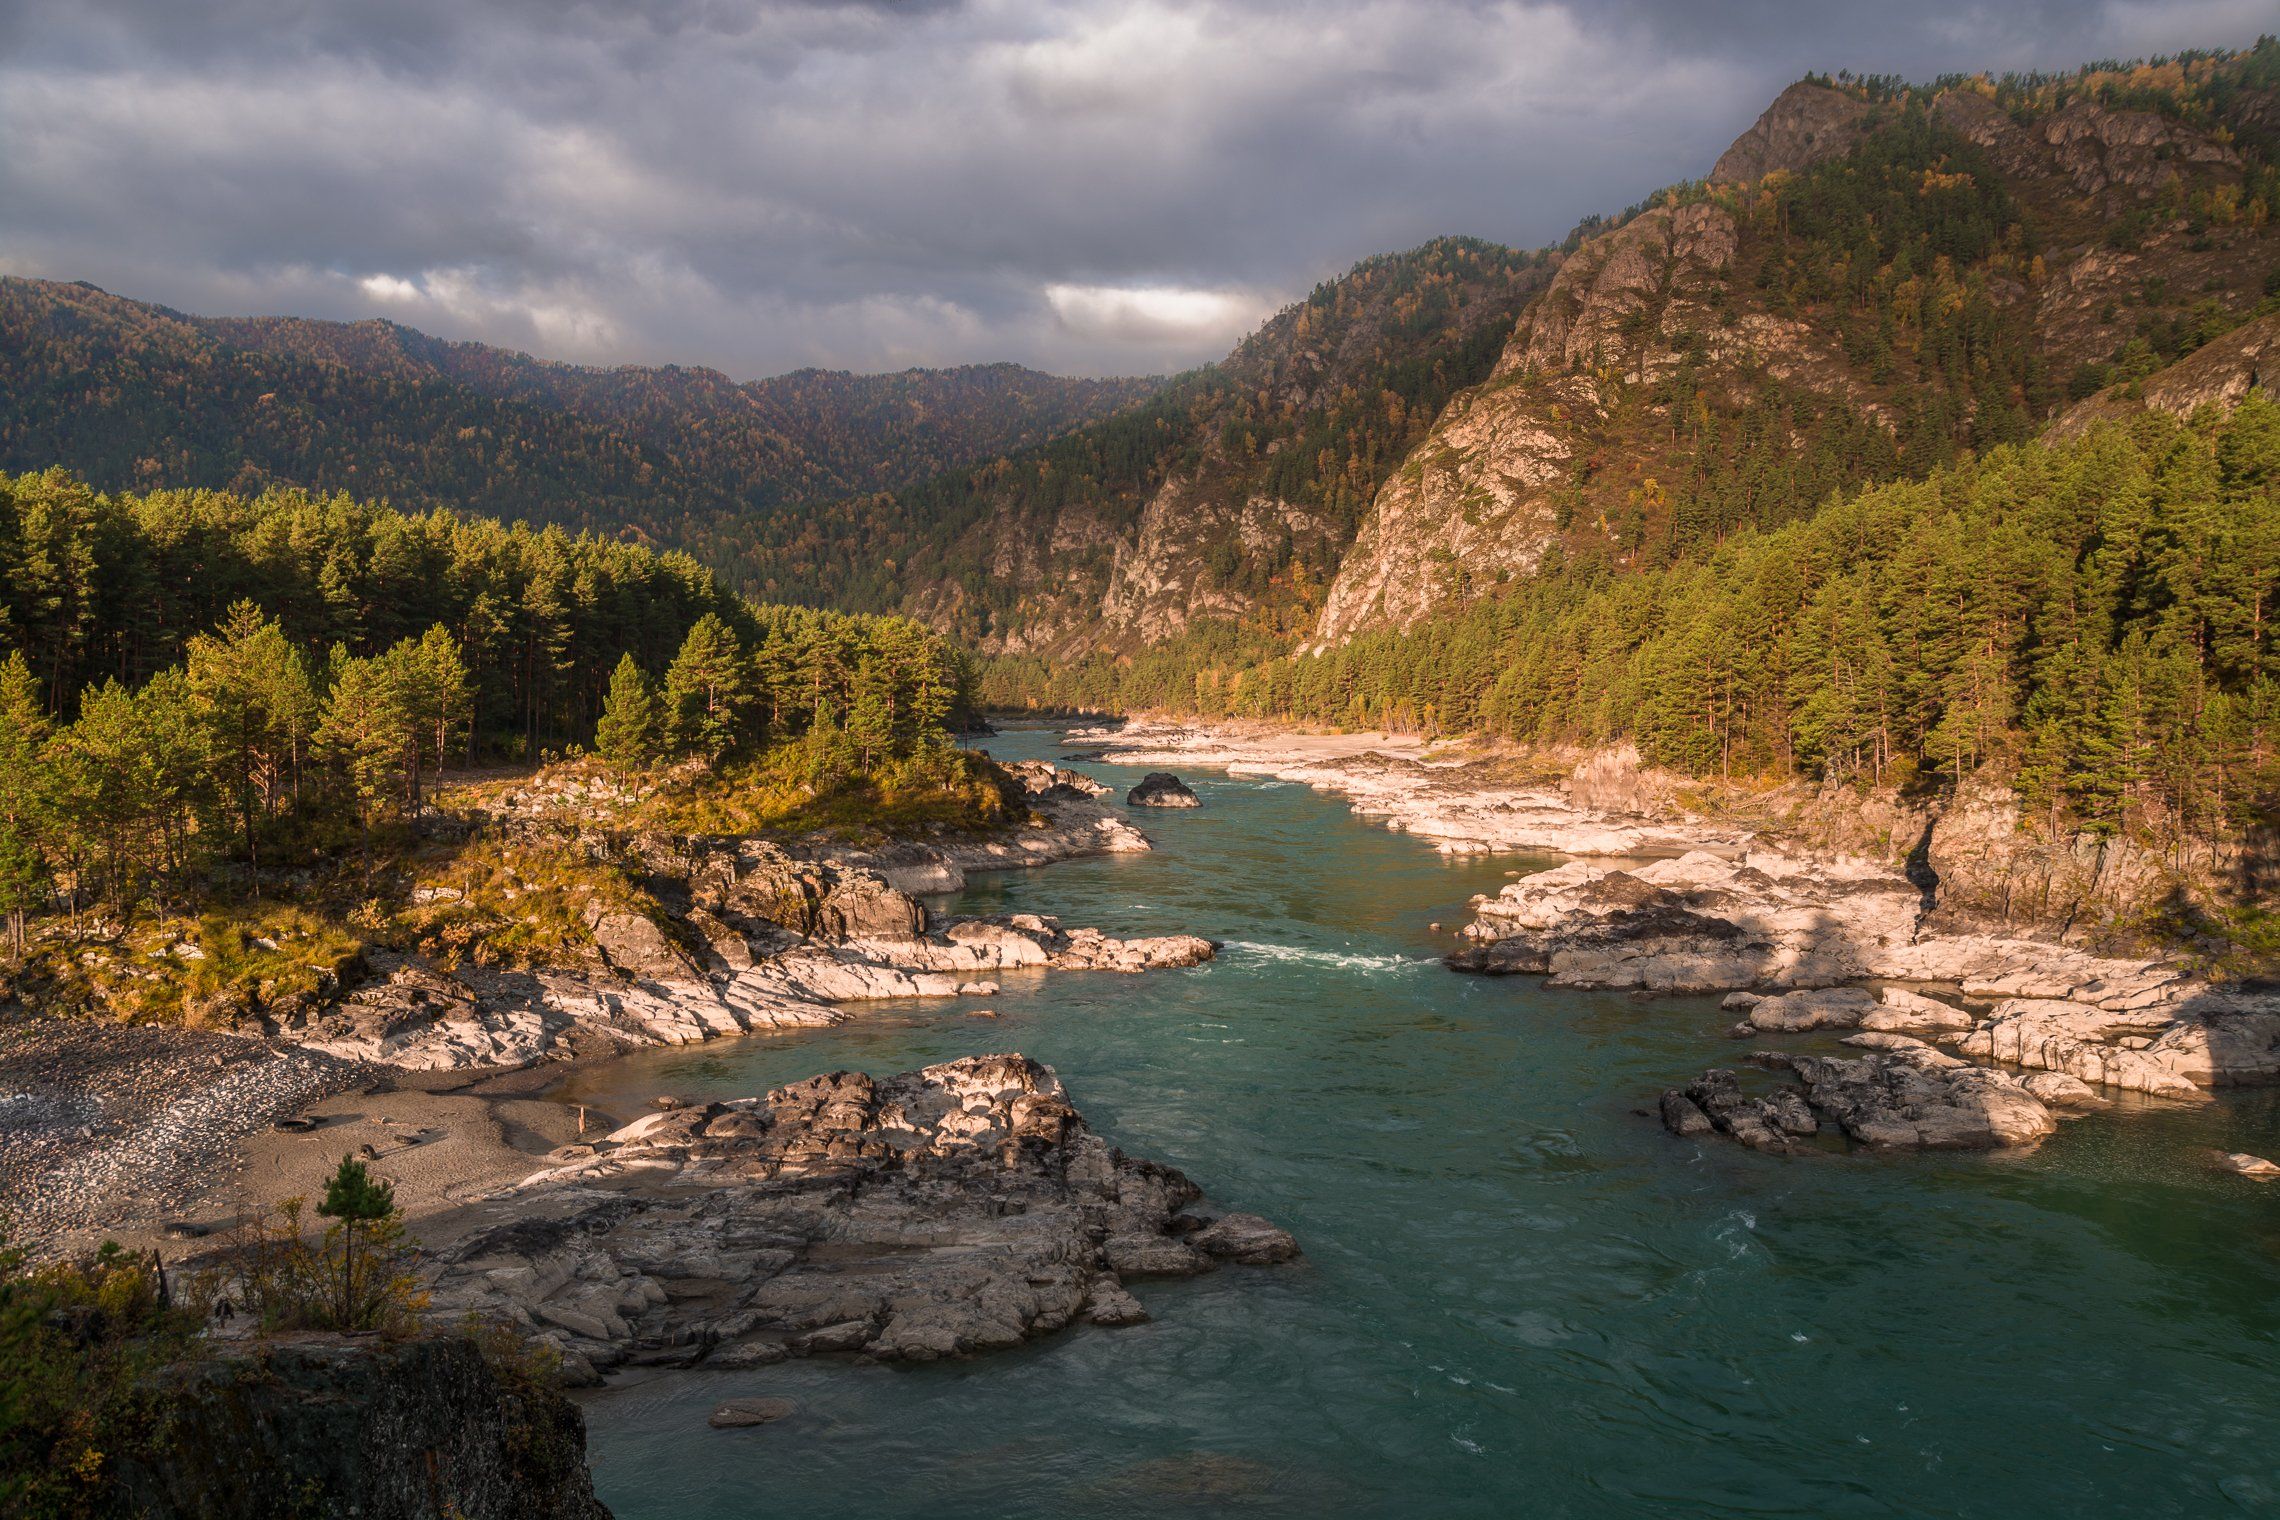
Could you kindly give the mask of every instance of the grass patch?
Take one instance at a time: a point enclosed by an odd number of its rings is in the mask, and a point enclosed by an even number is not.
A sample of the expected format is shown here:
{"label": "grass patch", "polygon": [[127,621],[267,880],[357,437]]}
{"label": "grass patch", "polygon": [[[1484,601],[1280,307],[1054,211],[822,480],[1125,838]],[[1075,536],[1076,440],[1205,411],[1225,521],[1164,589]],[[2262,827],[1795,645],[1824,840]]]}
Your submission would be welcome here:
{"label": "grass patch", "polygon": [[358,910],[358,920],[392,948],[420,953],[446,965],[570,968],[591,958],[592,925],[607,913],[630,912],[660,920],[663,910],[627,870],[570,842],[531,842],[481,838],[410,864],[407,886],[394,906],[375,899]]}
{"label": "grass patch", "polygon": [[733,761],[709,773],[676,773],[628,812],[628,820],[641,827],[679,833],[718,835],[823,833],[852,843],[873,843],[899,836],[980,831],[1018,821],[1028,812],[1020,789],[998,765],[966,750],[948,749],[849,774],[818,774],[801,746],[788,746],[751,760]]}

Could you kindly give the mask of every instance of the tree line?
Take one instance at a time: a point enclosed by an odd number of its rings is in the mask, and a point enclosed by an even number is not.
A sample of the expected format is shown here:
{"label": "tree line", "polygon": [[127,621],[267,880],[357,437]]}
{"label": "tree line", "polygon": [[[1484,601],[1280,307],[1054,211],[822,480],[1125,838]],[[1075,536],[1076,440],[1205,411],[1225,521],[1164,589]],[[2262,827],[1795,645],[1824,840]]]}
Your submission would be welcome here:
{"label": "tree line", "polygon": [[797,741],[808,746],[819,783],[942,749],[970,708],[970,674],[941,638],[909,621],[755,605],[722,591],[693,561],[582,535],[279,490],[252,499],[214,492],[96,493],[72,476],[0,477],[0,899],[20,949],[24,915],[55,899],[67,908],[185,900],[224,862],[257,872],[267,860],[339,846],[423,807],[423,786],[444,767],[594,743],[626,766],[700,755],[716,761]]}
{"label": "tree line", "polygon": [[1985,771],[2009,779],[2026,804],[2060,824],[2108,835],[2131,829],[2182,842],[2280,820],[2280,409],[2257,393],[2228,416],[2146,416],[2066,444],[2005,446],[1914,481],[1869,487],[1779,529],[1746,529],[1658,571],[1626,573],[1607,555],[1555,559],[1510,592],[1404,631],[1377,631],[1315,655],[1273,656],[1223,628],[1125,660],[1102,657],[1055,672],[1024,658],[995,661],[984,674],[983,697],[1124,710],[1159,708],[1413,731],[1479,731],[1543,745],[1599,745],[1633,739],[1653,761],[1694,774],[1941,785]]}

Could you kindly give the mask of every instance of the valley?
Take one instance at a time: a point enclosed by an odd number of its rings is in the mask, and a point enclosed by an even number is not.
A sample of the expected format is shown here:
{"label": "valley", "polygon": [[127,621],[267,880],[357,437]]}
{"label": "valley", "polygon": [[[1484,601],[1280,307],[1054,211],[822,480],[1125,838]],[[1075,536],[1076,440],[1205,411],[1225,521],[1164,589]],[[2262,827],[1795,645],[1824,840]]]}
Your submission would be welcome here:
{"label": "valley", "polygon": [[571,365],[382,321],[191,315],[66,281],[0,276],[0,1355],[0,1498],[27,1515],[227,1513],[241,1491],[368,1515],[1119,1514],[2206,1514],[2277,1506],[2280,1138],[2280,41],[2250,46],[2048,73],[1806,76],[1691,178],[1532,251],[1454,234],[1362,261],[1276,312],[1217,363],[1150,378],[1065,378],[1007,363],[738,380],[704,367]]}

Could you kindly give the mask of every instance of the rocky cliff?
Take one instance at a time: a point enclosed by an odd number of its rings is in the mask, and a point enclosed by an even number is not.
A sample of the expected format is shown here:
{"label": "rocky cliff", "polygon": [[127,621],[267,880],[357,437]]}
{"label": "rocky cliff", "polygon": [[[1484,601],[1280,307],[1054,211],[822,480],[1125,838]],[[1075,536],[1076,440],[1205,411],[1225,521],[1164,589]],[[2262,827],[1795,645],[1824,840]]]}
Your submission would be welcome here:
{"label": "rocky cliff", "polygon": [[1376,486],[1417,440],[1449,394],[1487,374],[1522,303],[1550,277],[1551,260],[1465,239],[1445,239],[1406,254],[1370,260],[1277,315],[1218,366],[1186,378],[1142,409],[875,508],[887,553],[906,545],[902,608],[991,652],[1070,654],[1160,642],[1205,619],[1240,620],[1274,636],[1306,627]]}
{"label": "rocky cliff", "polygon": [[208,1357],[173,1368],[153,1402],[153,1425],[137,1451],[115,1455],[102,1515],[141,1520],[357,1516],[364,1520],[432,1520],[446,1515],[498,1520],[607,1520],[611,1512],[595,1498],[585,1460],[585,1427],[578,1407],[549,1386],[491,1365],[471,1339],[446,1334],[394,1344],[315,1339]]}
{"label": "rocky cliff", "polygon": [[2280,311],[2256,319],[2211,341],[2181,360],[2140,380],[2120,381],[2075,404],[2053,421],[2046,435],[2055,438],[2078,437],[2098,423],[2157,410],[2185,418],[2204,405],[2231,407],[2260,385],[2270,391],[2274,379],[2280,379]]}
{"label": "rocky cliff", "polygon": [[[2276,252],[2256,190],[2264,180],[2237,144],[2270,129],[2271,91],[2242,91],[2216,120],[2074,100],[2049,111],[1999,104],[1990,85],[1971,83],[1892,101],[1817,83],[1792,86],[1721,158],[1704,186],[1683,187],[1580,245],[1521,319],[1489,379],[1452,399],[1426,438],[1379,491],[1312,630],[1318,647],[1378,625],[1400,626],[1536,571],[1552,553],[1644,563],[1735,527],[1809,510],[1829,488],[1918,469],[1955,450],[2026,437],[2074,390],[2097,388],[2112,362],[2189,345],[2234,323],[2258,301]],[[2264,339],[2244,329],[2217,382],[2178,376],[2178,397],[2242,393]],[[1921,231],[1897,238],[1894,223],[1914,217]]]}

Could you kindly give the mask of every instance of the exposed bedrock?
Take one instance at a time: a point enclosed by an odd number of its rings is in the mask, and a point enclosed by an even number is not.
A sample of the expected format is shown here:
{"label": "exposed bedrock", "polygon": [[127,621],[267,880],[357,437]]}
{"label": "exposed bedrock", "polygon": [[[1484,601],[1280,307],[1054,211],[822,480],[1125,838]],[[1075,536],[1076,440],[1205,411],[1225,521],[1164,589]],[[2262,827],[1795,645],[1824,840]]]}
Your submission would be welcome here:
{"label": "exposed bedrock", "polygon": [[1771,1100],[1743,1097],[1730,1072],[1664,1095],[1664,1121],[1676,1134],[1720,1133],[1761,1149],[1787,1149],[1802,1136],[1780,1121],[1804,1106],[1830,1129],[1864,1145],[1962,1148],[2030,1145],[2052,1131],[2054,1116],[2102,1106],[2101,1088],[2191,1101],[2220,1086],[2280,1080],[2280,996],[2212,985],[2171,964],[2100,957],[2076,947],[1993,935],[1924,933],[1921,892],[1901,875],[1866,863],[1807,859],[1758,849],[1731,860],[1701,852],[1629,866],[1574,860],[1475,900],[1476,919],[1462,932],[1475,943],[1448,958],[1462,972],[1546,974],[1555,985],[1688,993],[1727,991],[1737,1037],[1847,1030],[1863,1057],[1772,1055],[1804,1082]]}
{"label": "exposed bedrock", "polygon": [[431,1272],[434,1312],[503,1314],[559,1348],[574,1376],[631,1363],[737,1368],[828,1352],[917,1361],[1003,1349],[1082,1320],[1117,1326],[1146,1318],[1125,1279],[1200,1274],[1223,1261],[1266,1266],[1298,1256],[1292,1236],[1255,1215],[1193,1215],[1201,1191],[1176,1169],[1126,1156],[1089,1130],[1050,1069],[1015,1053],[961,1059],[880,1080],[849,1071],[820,1076],[753,1098],[686,1106],[643,1118],[595,1144],[564,1147],[523,1183],[476,1205]]}
{"label": "exposed bedrock", "polygon": [[1135,971],[1197,964],[1213,955],[1211,942],[1187,934],[1124,940],[1035,914],[993,919],[936,919],[902,883],[961,885],[965,869],[1149,848],[1145,839],[1086,792],[1107,790],[1075,773],[1036,763],[1013,767],[1044,822],[984,839],[806,856],[760,839],[641,834],[593,840],[593,847],[636,862],[661,914],[596,909],[588,918],[594,963],[527,970],[443,967],[421,959],[375,951],[367,959],[371,978],[335,1001],[266,1020],[258,1031],[342,1058],[416,1070],[515,1067],[560,1054],[691,1042],[759,1030],[835,1023],[847,1016],[844,1005],[864,1000],[989,994],[992,974],[1015,969]]}
{"label": "exposed bedrock", "polygon": [[254,1353],[218,1350],[169,1367],[150,1389],[148,1424],[124,1451],[106,1451],[100,1492],[84,1513],[101,1517],[316,1515],[408,1520],[465,1515],[494,1520],[609,1520],[611,1512],[595,1498],[585,1459],[585,1426],[578,1406],[555,1390],[499,1375],[467,1337],[448,1333],[395,1343],[316,1336],[266,1345]]}

